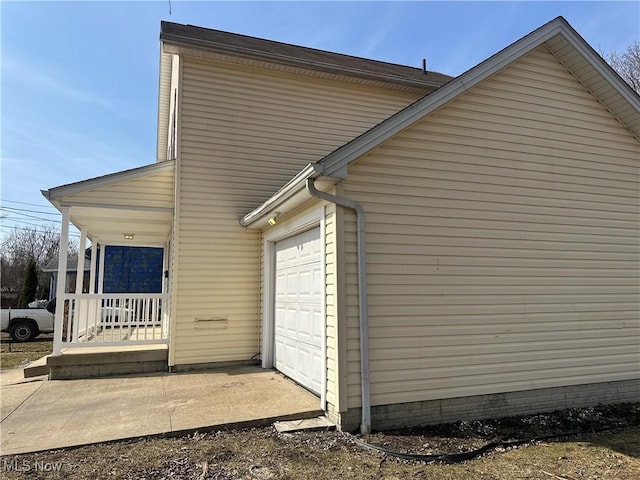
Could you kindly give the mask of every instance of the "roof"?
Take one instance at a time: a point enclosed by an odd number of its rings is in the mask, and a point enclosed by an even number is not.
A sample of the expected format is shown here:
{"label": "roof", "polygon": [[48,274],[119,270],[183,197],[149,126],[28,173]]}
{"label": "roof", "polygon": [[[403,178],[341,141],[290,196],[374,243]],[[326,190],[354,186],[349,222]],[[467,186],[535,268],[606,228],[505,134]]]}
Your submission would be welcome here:
{"label": "roof", "polygon": [[[98,243],[111,245],[162,246],[166,243],[171,227],[175,203],[174,192],[174,181],[175,161],[171,160],[157,163],[81,181],[41,191],[43,195],[57,208],[62,212],[69,207],[70,221],[80,230],[85,230],[89,239]],[[135,239],[126,239],[125,235],[134,234]]]}
{"label": "roof", "polygon": [[[73,272],[77,271],[78,261],[78,255],[71,255],[67,257],[67,272]],[[42,270],[44,272],[57,272],[59,260],[57,256],[56,256],[47,263]],[[91,257],[89,249],[85,256],[86,261],[84,265],[84,270],[89,272],[90,268],[90,261],[89,263]]]}
{"label": "roof", "polygon": [[341,54],[238,34],[200,27],[162,21],[160,39],[166,43],[195,47],[215,52],[309,69],[378,80],[414,86],[438,88],[454,77],[431,71],[424,72],[422,68],[418,68]]}
{"label": "roof", "polygon": [[126,181],[132,180],[154,174],[159,173],[173,171],[175,167],[175,161],[164,161],[155,163],[102,176],[84,180],[52,188],[48,190],[42,190],[41,193],[50,201],[55,201],[65,196],[83,192],[98,188],[107,186]]}
{"label": "roof", "polygon": [[640,139],[640,97],[567,22],[563,17],[558,17],[522,38],[461,75],[438,90],[424,97],[320,160],[325,175],[331,176],[343,170],[347,165],[399,132],[442,106],[539,46],[545,44],[565,67],[616,117],[623,123],[636,138]]}
{"label": "roof", "polygon": [[313,164],[307,166],[286,185],[265,202],[239,220],[242,226],[263,227],[265,215],[284,204],[290,205],[293,197],[305,199],[301,192],[305,189],[306,178],[302,178],[302,172],[310,172],[309,177],[333,177],[336,181],[347,176],[347,167],[353,162],[406,128],[428,115],[510,64],[540,46],[545,45],[565,66],[636,138],[640,140],[640,97],[567,22],[563,17],[557,17],[464,73],[437,90],[425,96]]}

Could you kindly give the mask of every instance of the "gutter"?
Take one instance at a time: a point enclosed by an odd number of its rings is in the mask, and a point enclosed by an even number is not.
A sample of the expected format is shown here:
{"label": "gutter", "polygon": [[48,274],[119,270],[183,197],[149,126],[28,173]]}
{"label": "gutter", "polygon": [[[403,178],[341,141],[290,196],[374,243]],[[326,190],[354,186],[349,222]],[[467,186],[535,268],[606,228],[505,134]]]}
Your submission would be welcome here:
{"label": "gutter", "polygon": [[309,178],[315,178],[319,176],[322,170],[321,165],[314,163],[310,163],[285,185],[281,188],[271,197],[259,207],[246,215],[240,220],[240,224],[244,227],[246,227],[279,206],[293,195],[304,188],[305,181]]}
{"label": "gutter", "polygon": [[[375,81],[379,81],[416,88],[435,90],[447,82],[420,80],[351,67],[344,65],[337,65],[317,60],[305,59],[283,54],[262,51],[250,48],[225,44],[203,39],[196,39],[192,37],[175,33],[161,33],[160,39],[164,44],[173,46],[179,49],[183,46],[202,49],[215,53],[237,56],[253,60],[263,61],[300,68],[315,70],[340,75],[348,75]],[[407,67],[419,70],[412,67]]]}
{"label": "gutter", "polygon": [[333,195],[317,190],[313,178],[306,178],[306,190],[312,196],[349,209],[355,210],[357,217],[357,247],[358,281],[359,321],[360,338],[361,392],[362,413],[360,429],[362,435],[370,434],[371,430],[370,396],[368,327],[367,282],[366,270],[365,231],[366,222],[364,208],[357,202],[344,197]]}
{"label": "gutter", "polygon": [[[365,212],[362,206],[357,202],[347,198],[331,194],[318,190],[315,186],[315,179],[322,176],[327,176],[321,163],[310,163],[270,198],[260,206],[243,217],[239,222],[242,226],[246,227],[271,213],[294,195],[305,189],[310,196],[356,211],[357,221],[357,253],[358,275],[359,326],[360,340],[360,371],[362,415],[360,429],[362,434],[368,434],[371,430],[371,417],[369,363],[368,309],[367,298],[366,246],[365,237],[366,225]],[[335,172],[332,176],[340,178],[346,178],[346,168],[341,172]]]}

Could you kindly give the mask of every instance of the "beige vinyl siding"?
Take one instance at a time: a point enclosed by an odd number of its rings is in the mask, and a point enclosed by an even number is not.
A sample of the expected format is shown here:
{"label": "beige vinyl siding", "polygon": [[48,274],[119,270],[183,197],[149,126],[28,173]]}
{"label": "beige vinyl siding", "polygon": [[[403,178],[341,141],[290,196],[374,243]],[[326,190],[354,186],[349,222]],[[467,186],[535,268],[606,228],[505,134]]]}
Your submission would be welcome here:
{"label": "beige vinyl siding", "polygon": [[174,209],[174,172],[162,172],[104,187],[97,188],[89,191],[65,196],[64,201],[75,205],[87,204],[91,205],[132,206],[144,208]]}
{"label": "beige vinyl siding", "polygon": [[175,253],[178,275],[175,284],[175,328],[172,339],[172,360],[176,365],[210,362],[246,360],[259,353],[260,233],[242,228],[238,222],[241,217],[267,199],[305,165],[320,158],[416,99],[415,94],[303,77],[233,65],[183,58],[181,88],[178,191],[179,213],[176,224],[176,232],[179,248]]}
{"label": "beige vinyl siding", "polygon": [[[639,250],[640,188],[639,177],[640,143],[610,115],[543,46],[401,133],[350,167],[348,179],[343,182],[344,194],[362,203],[367,213],[368,290],[372,405],[378,405],[639,378],[640,373]],[[355,217],[346,211],[347,288],[349,407],[360,406],[357,312]]]}
{"label": "beige vinyl siding", "polygon": [[168,133],[168,128],[170,125],[170,98],[172,67],[172,55],[164,52],[161,47],[160,55],[158,107],[158,124],[156,154],[156,159],[158,162],[167,160],[166,153],[167,155]]}
{"label": "beige vinyl siding", "polygon": [[[345,249],[338,246],[344,245],[344,210],[333,204],[326,204],[325,211],[326,262],[325,270],[326,278],[326,311],[327,333],[327,411],[337,414],[348,409],[347,398],[347,332],[345,292]],[[342,195],[342,186],[338,185],[328,193],[336,195]]]}
{"label": "beige vinyl siding", "polygon": [[338,342],[337,327],[338,323],[337,300],[338,288],[336,278],[337,255],[336,246],[336,230],[335,205],[327,205],[325,212],[325,295],[326,345],[326,399],[327,403],[337,409],[338,405],[338,362],[337,348]]}
{"label": "beige vinyl siding", "polygon": [[346,371],[346,356],[339,353],[341,345],[340,340],[344,343],[346,339],[345,335],[346,329],[342,332],[343,327],[338,320],[341,316],[340,308],[341,282],[341,255],[336,247],[341,243],[337,233],[342,230],[340,224],[342,215],[334,204],[327,204],[325,208],[325,284],[326,300],[325,307],[326,329],[326,365],[327,371],[326,375],[327,381],[326,392],[327,410],[337,412],[347,408],[346,401],[346,395],[341,395],[342,390],[346,390],[346,385],[340,382],[340,373]]}
{"label": "beige vinyl siding", "polygon": [[171,73],[170,92],[167,135],[166,146],[166,158],[170,160],[175,160],[177,152],[177,129],[178,123],[177,119],[178,113],[178,91],[180,71],[180,57],[177,55],[172,55],[171,64]]}

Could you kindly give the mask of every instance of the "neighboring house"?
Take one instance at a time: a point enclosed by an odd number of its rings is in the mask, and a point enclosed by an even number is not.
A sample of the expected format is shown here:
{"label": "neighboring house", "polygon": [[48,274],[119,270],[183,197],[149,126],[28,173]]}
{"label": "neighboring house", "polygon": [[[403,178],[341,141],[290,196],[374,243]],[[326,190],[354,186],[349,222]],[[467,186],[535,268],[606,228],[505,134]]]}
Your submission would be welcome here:
{"label": "neighboring house", "polygon": [[[157,164],[48,190],[43,194],[86,235],[103,244],[164,246],[166,278],[160,300],[165,321],[160,342],[169,345],[164,365],[173,371],[260,361],[265,368],[275,368],[317,394],[329,417],[348,430],[360,424],[362,429],[527,412],[566,406],[640,400],[639,227],[640,98],[562,18],[557,18],[454,79],[437,73],[190,26],[162,22]],[[81,303],[79,295],[64,297]]]}
{"label": "neighboring house", "polygon": [[[64,292],[69,293],[74,292],[78,274],[78,255],[72,255],[67,257],[66,273],[64,287]],[[56,291],[58,279],[58,270],[59,258],[55,257],[48,262],[42,270],[44,273],[50,273],[49,300],[53,299],[56,295]],[[89,288],[90,260],[90,249],[85,255],[85,259],[83,271],[83,282],[82,293],[89,293]]]}
{"label": "neighboring house", "polygon": [[[105,258],[104,293],[158,293],[162,292],[163,258],[163,248],[120,246],[107,246],[105,250]],[[77,279],[78,257],[74,255],[67,258],[67,270],[65,285],[65,293],[74,293]],[[43,268],[43,272],[51,273],[49,299],[55,298],[56,294],[59,258],[55,257]],[[90,285],[90,271],[91,249],[87,249],[85,253],[83,286],[82,293],[88,293]]]}

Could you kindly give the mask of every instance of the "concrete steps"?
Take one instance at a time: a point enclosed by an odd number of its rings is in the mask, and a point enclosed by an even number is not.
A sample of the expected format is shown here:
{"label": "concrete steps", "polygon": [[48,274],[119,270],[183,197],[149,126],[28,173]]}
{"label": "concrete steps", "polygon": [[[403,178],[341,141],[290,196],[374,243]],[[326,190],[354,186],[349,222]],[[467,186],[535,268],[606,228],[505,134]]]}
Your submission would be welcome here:
{"label": "concrete steps", "polygon": [[47,360],[50,355],[48,355],[32,362],[26,367],[24,369],[24,378],[30,378],[49,374],[49,368],[47,364]]}
{"label": "concrete steps", "polygon": [[319,417],[295,419],[297,420],[280,421],[273,423],[274,427],[278,433],[291,433],[299,431],[333,430],[336,428],[336,424],[327,419],[325,416],[317,416]]}
{"label": "concrete steps", "polygon": [[139,346],[99,347],[68,349],[58,356],[49,355],[34,362],[24,369],[25,378],[47,374],[51,380],[74,379],[100,377],[117,375],[162,372],[168,372],[168,349],[166,345],[146,345]]}

